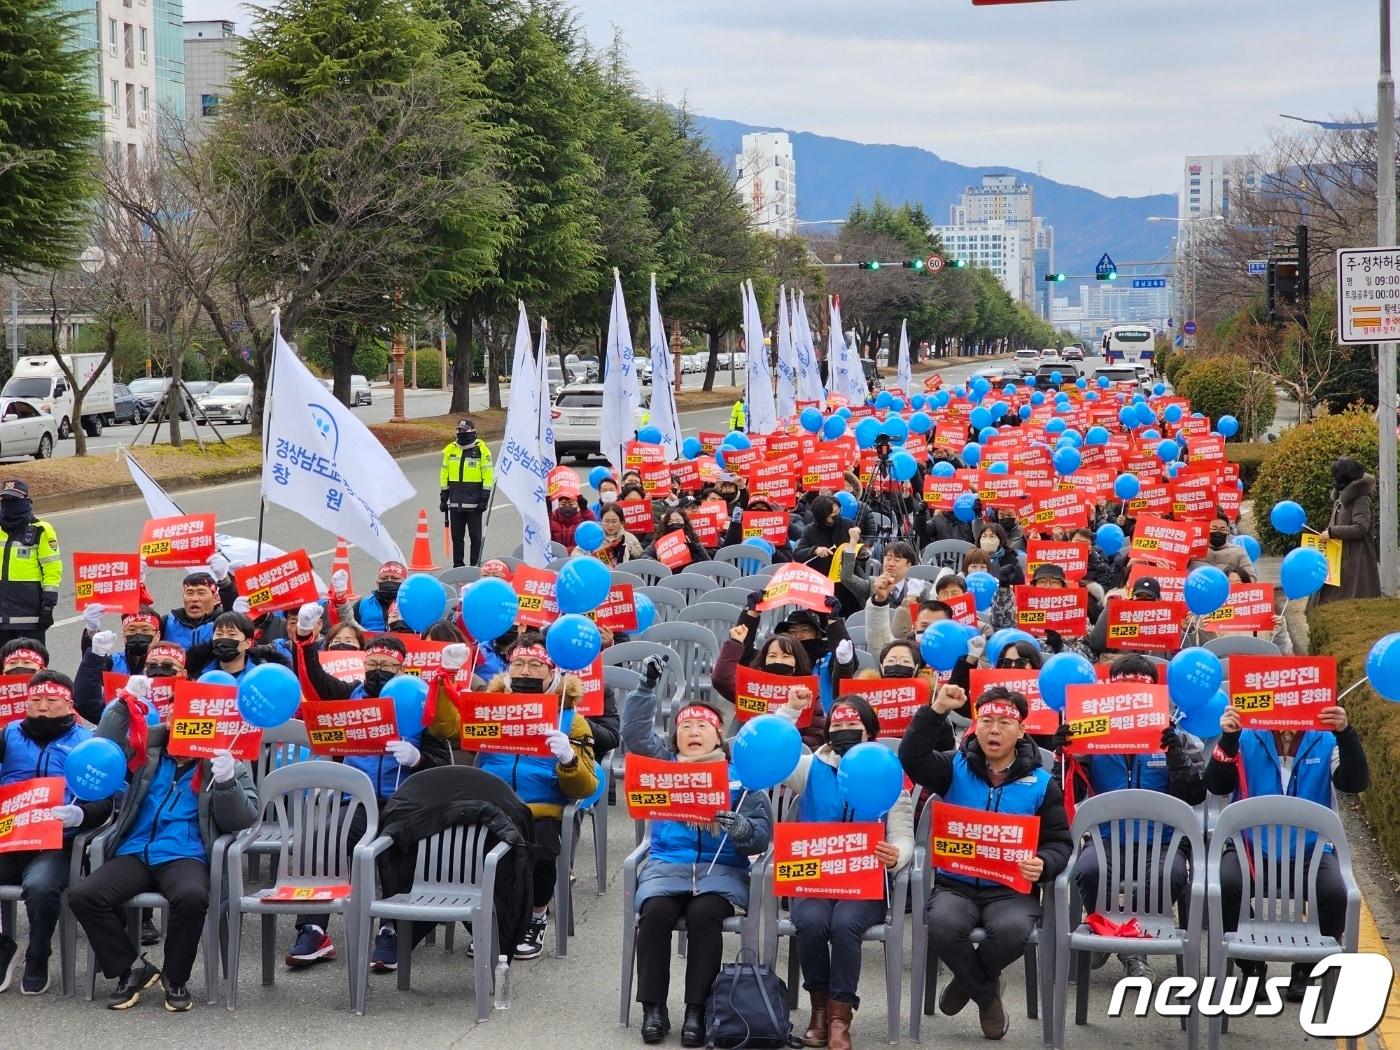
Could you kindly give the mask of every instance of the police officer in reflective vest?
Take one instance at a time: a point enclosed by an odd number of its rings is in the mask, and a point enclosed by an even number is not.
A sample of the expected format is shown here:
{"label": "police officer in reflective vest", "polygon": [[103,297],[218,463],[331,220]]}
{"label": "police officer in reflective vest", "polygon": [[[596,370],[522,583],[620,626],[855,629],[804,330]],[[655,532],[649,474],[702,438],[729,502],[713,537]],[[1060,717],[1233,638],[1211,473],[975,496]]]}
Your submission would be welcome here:
{"label": "police officer in reflective vest", "polygon": [[62,561],[55,531],[50,524],[34,517],[27,484],[20,480],[9,480],[0,487],[0,540],[4,541],[0,564],[0,643],[14,638],[27,637],[42,641],[53,620],[62,574]]}
{"label": "police officer in reflective vest", "polygon": [[741,399],[736,401],[732,407],[729,422],[731,430],[736,430],[742,432],[745,430],[746,417],[744,401]]}
{"label": "police officer in reflective vest", "polygon": [[490,452],[485,442],[478,437],[474,421],[468,418],[458,422],[456,440],[445,447],[440,474],[440,508],[450,526],[454,567],[464,566],[464,531],[470,534],[472,566],[478,564],[482,553],[482,518],[489,501],[494,478]]}

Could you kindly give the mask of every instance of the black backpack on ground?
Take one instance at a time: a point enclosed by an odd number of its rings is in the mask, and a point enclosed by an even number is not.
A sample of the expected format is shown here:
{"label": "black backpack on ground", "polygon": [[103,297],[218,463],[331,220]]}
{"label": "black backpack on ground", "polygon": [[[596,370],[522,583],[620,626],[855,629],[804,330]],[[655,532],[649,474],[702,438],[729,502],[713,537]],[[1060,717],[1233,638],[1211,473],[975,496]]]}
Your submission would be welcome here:
{"label": "black backpack on ground", "polygon": [[760,965],[753,949],[742,949],[734,962],[723,965],[714,982],[706,1007],[707,1048],[758,1050],[765,1048],[801,1047],[801,1042],[793,1037],[785,983],[766,965]]}

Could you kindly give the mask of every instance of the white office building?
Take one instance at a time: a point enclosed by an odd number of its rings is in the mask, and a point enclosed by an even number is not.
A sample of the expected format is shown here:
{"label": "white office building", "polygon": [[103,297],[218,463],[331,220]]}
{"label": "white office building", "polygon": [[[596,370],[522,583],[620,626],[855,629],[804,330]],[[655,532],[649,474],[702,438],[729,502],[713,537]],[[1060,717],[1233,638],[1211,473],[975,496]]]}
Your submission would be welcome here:
{"label": "white office building", "polygon": [[185,95],[186,126],[192,137],[201,137],[217,114],[218,108],[236,74],[236,54],[241,41],[234,31],[234,24],[227,20],[184,21]]}
{"label": "white office building", "polygon": [[1176,282],[1175,315],[1177,328],[1183,324],[1194,300],[1193,274],[1190,263],[1193,257],[1193,237],[1209,235],[1200,226],[1224,219],[1228,221],[1231,215],[1232,196],[1257,188],[1260,172],[1253,158],[1247,155],[1230,154],[1226,155],[1192,155],[1184,158],[1181,187],[1179,193],[1177,235],[1175,243],[1175,273],[1183,279]]}
{"label": "white office building", "polygon": [[1019,227],[1001,220],[984,223],[935,227],[931,230],[941,238],[947,260],[963,260],[970,266],[985,268],[993,272],[1012,297],[1030,305],[1030,300],[1023,295],[1024,288],[1023,271],[1027,263],[1023,253],[1025,239]]}
{"label": "white office building", "polygon": [[[966,232],[967,236],[953,238],[960,242],[982,244],[979,233],[996,231],[1003,242],[1010,237],[1016,240],[1014,269],[991,266],[1013,298],[1043,315],[1036,282],[1037,248],[1047,267],[1053,258],[1053,232],[1033,215],[1033,187],[1020,183],[1016,175],[995,173],[982,176],[980,185],[967,187],[957,203],[950,207],[950,226],[935,229],[949,241],[944,231]],[[954,253],[954,257],[967,258],[971,264],[974,258]]]}
{"label": "white office building", "polygon": [[792,145],[788,134],[783,132],[762,132],[743,135],[740,152],[736,159],[736,188],[747,207],[754,226],[774,234],[790,234],[795,232],[797,219],[797,198],[795,165]]}

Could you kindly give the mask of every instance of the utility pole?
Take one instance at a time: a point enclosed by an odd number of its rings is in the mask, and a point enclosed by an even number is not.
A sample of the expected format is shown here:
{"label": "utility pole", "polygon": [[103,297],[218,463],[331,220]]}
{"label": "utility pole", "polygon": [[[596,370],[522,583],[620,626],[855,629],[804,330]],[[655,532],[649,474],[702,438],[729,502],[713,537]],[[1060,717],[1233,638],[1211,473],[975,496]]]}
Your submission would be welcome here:
{"label": "utility pole", "polygon": [[[1397,548],[1397,507],[1400,498],[1397,494],[1397,346],[1391,342],[1376,345],[1379,382],[1378,412],[1379,442],[1380,574],[1382,592],[1388,596],[1396,596],[1400,563]],[[1390,0],[1380,0],[1380,72],[1378,82],[1377,148],[1378,152],[1377,188],[1378,247],[1390,247],[1396,244],[1396,183],[1395,88],[1391,68]]]}

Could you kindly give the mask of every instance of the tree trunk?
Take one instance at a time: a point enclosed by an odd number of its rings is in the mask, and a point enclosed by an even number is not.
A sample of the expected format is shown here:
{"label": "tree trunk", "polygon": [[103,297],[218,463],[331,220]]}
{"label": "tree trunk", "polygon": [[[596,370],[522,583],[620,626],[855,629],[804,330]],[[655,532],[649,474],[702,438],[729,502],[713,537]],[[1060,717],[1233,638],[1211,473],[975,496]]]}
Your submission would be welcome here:
{"label": "tree trunk", "polygon": [[166,403],[170,433],[170,443],[172,447],[179,448],[183,446],[183,437],[180,425],[180,409],[184,402],[184,393],[182,388],[183,354],[177,353],[171,345],[167,331],[165,337],[168,358],[171,368],[171,380]]}
{"label": "tree trunk", "polygon": [[717,358],[721,341],[721,334],[716,325],[711,325],[706,328],[708,351],[707,363],[702,390],[708,392],[713,391],[717,368]]}
{"label": "tree trunk", "polygon": [[484,367],[488,392],[488,408],[501,408],[501,389],[499,369],[499,362],[494,339],[483,339]]}
{"label": "tree trunk", "polygon": [[342,318],[336,318],[329,323],[327,333],[328,348],[332,362],[333,382],[332,392],[341,403],[347,406],[351,405],[350,379],[354,365],[354,356],[358,341],[355,327],[352,321]]}
{"label": "tree trunk", "polygon": [[449,410],[451,414],[465,414],[469,412],[469,401],[471,370],[471,350],[475,311],[472,303],[466,299],[448,307],[446,312],[447,322],[453,333],[455,351],[452,366],[452,395]]}

